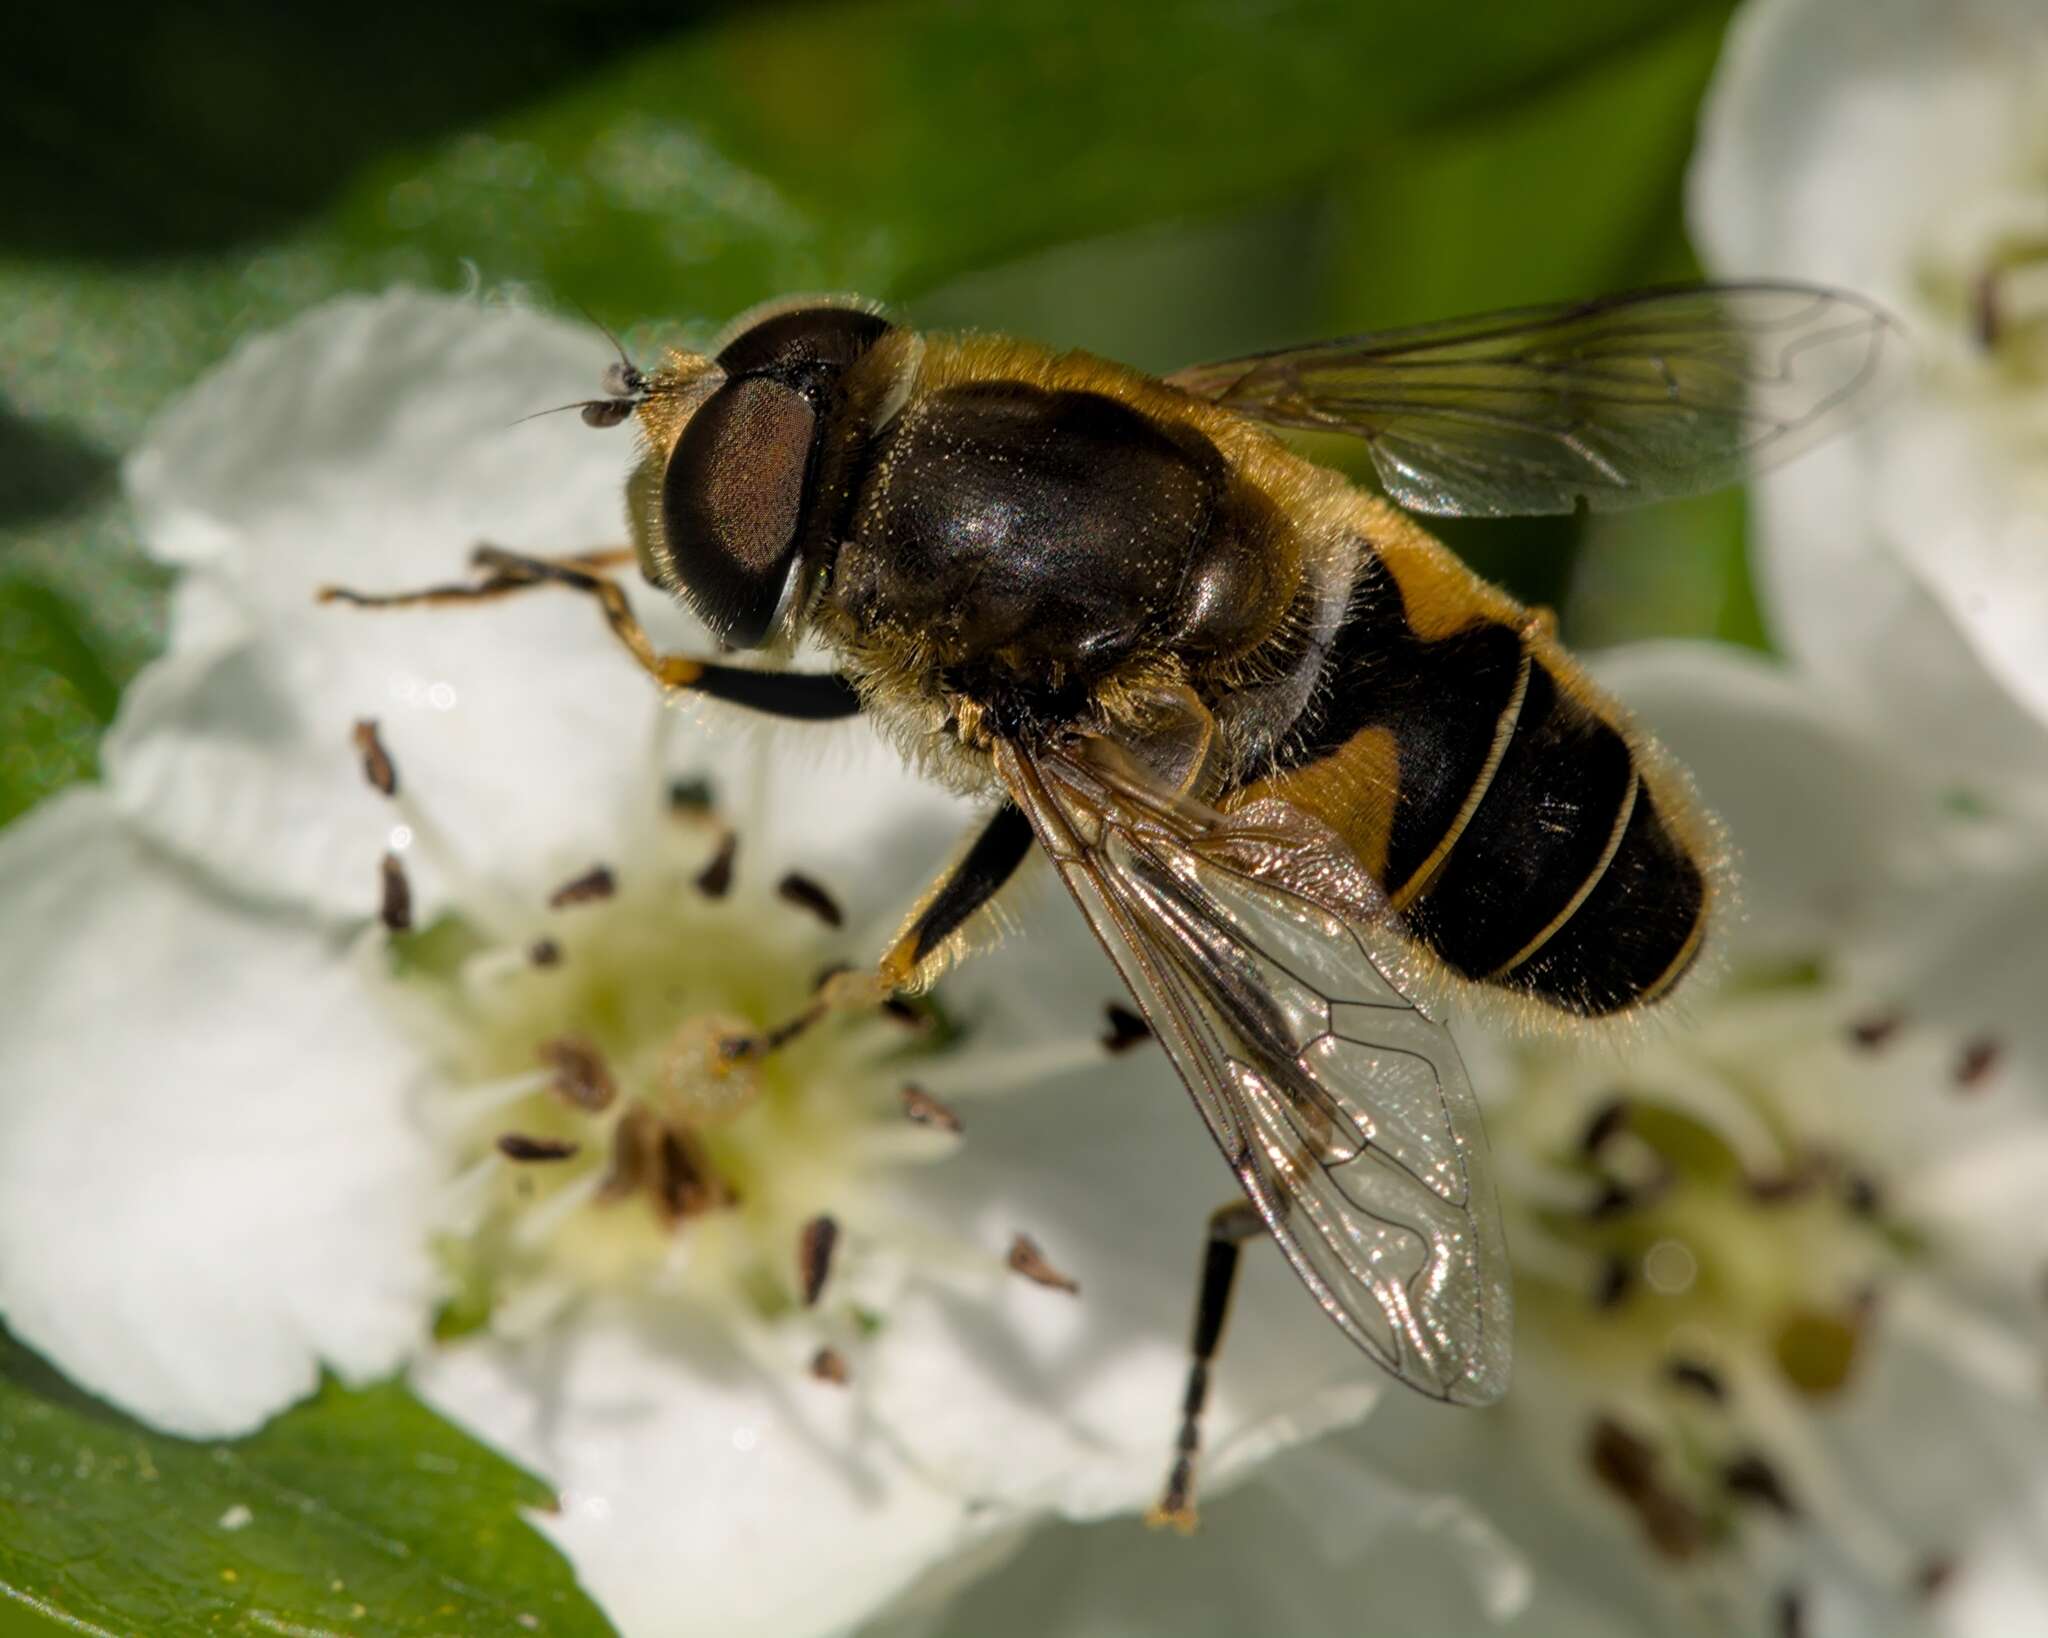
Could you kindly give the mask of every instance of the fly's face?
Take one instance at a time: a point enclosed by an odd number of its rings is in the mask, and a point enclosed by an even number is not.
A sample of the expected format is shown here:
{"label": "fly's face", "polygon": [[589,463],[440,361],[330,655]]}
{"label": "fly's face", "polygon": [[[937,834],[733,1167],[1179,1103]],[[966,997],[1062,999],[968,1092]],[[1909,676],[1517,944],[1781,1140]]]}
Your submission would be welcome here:
{"label": "fly's face", "polygon": [[802,303],[743,319],[712,355],[674,354],[648,377],[621,365],[606,384],[626,390],[584,410],[599,425],[638,413],[645,448],[627,489],[630,519],[641,568],[650,581],[684,600],[727,648],[753,648],[798,631],[808,591],[829,564],[831,545],[843,521],[848,446],[858,442],[868,395],[849,377],[892,326],[863,307]]}

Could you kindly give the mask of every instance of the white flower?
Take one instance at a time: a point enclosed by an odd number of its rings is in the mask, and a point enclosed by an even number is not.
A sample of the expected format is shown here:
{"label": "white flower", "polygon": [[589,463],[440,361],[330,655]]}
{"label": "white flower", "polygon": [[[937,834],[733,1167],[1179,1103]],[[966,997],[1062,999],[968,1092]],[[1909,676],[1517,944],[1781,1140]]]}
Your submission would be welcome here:
{"label": "white flower", "polygon": [[[2048,921],[2021,938],[1987,926],[1981,897],[1959,912],[1910,869],[1956,825],[1820,692],[1771,664],[1702,645],[1658,645],[1609,656],[1603,675],[1696,773],[1744,854],[1751,916],[1730,934],[1723,973],[1625,1052],[1615,1044],[1469,1040],[1502,1190],[1517,1297],[1517,1380],[1500,1408],[1468,1413],[1391,1395],[1362,1426],[1276,1462],[1206,1516],[1199,1562],[1071,1529],[1050,1531],[953,1609],[949,1630],[1010,1634],[1435,1631],[1574,1634],[1943,1632],[1994,1635],[2030,1630],[2048,1596],[2048,1425],[2038,1300],[2048,1249],[2048,1079],[2029,1015],[1993,1001],[1965,1033],[1925,1012],[1926,968],[1954,961],[1952,945],[1986,940],[1975,969],[2044,970]],[[1058,1605],[1009,1622],[1027,1586],[1064,1588]],[[1898,933],[1939,916],[1953,935],[1932,945]],[[2048,893],[2047,871],[2005,880],[2014,893]]]}
{"label": "white flower", "polygon": [[1914,379],[1891,414],[1761,480],[1755,491],[1759,578],[1779,641],[1939,777],[1998,807],[2048,809],[2048,337],[2048,9],[2031,0],[1755,0],[1738,15],[1704,113],[1689,202],[1693,235],[1716,276],[1802,277],[1875,296],[1906,320],[1915,357]]}
{"label": "white flower", "polygon": [[[1024,900],[1027,934],[951,979],[927,1016],[832,1015],[762,1062],[731,1065],[719,1042],[802,1011],[828,963],[868,961],[969,816],[903,771],[860,725],[764,730],[729,713],[666,710],[582,598],[543,591],[472,609],[365,613],[314,604],[321,583],[400,589],[455,577],[475,539],[558,553],[614,543],[626,438],[520,414],[587,392],[607,360],[595,340],[528,314],[402,294],[339,303],[241,351],[169,414],[129,471],[145,538],[180,569],[170,653],[136,682],[107,746],[105,788],[67,793],[1,836],[0,1313],[80,1384],[170,1431],[246,1431],[313,1388],[323,1367],[355,1382],[405,1368],[423,1396],[556,1483],[564,1508],[542,1522],[625,1633],[833,1632],[995,1554],[1036,1518],[1129,1512],[1154,1499],[1172,1441],[1204,1215],[1230,1182],[1156,1049],[1110,1056],[1099,1040],[1115,977],[1056,893]],[[1283,1445],[1364,1411],[1379,1384],[1279,1271],[1251,1286],[1212,1416],[1211,1495]],[[803,1304],[798,1243],[821,1214],[839,1231],[821,1298]],[[1079,1296],[1019,1278],[1004,1255],[1019,1231],[1034,1236]],[[702,648],[704,632],[650,597],[642,611],[664,647]],[[965,1121],[959,1137],[905,1119],[910,1081]],[[351,730],[368,719],[397,790],[373,789]],[[825,891],[777,891],[789,870]]]}

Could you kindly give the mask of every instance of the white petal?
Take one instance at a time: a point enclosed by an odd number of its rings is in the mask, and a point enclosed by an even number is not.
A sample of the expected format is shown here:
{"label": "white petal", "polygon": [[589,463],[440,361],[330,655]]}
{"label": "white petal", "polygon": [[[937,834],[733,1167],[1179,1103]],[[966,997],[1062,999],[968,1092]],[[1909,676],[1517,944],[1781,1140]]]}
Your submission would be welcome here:
{"label": "white petal", "polygon": [[732,1348],[725,1325],[645,1312],[634,1318],[588,1312],[575,1315],[561,1333],[527,1344],[468,1342],[427,1358],[413,1378],[426,1400],[548,1478],[560,1490],[561,1510],[536,1521],[566,1551],[582,1583],[630,1638],[678,1638],[705,1633],[796,1638],[844,1631],[892,1599],[970,1533],[963,1501],[919,1477],[865,1421],[861,1379],[843,1388],[814,1382],[795,1361],[778,1370]]}
{"label": "white petal", "polygon": [[629,432],[594,433],[569,414],[513,424],[534,411],[592,394],[610,357],[602,337],[534,313],[414,292],[396,291],[324,304],[282,330],[249,341],[166,412],[126,465],[125,478],[147,548],[168,562],[229,573],[256,608],[294,612],[314,586],[331,581],[409,584],[456,569],[474,541],[567,550],[620,542],[624,523],[622,479],[632,451]]}
{"label": "white petal", "polygon": [[[1233,1638],[1242,1634],[1456,1633],[1569,1634],[1574,1638],[1618,1638],[1655,1629],[1630,1620],[1619,1600],[1607,1607],[1543,1565],[1534,1579],[1469,1505],[1415,1491],[1369,1466],[1349,1436],[1290,1453],[1205,1510],[1199,1537],[1191,1542],[1117,1522],[1045,1529],[1013,1561],[958,1599],[937,1631],[995,1638]],[[1585,1576],[1585,1589],[1613,1580],[1612,1562]],[[896,1638],[898,1628],[882,1623],[868,1638]],[[1508,1603],[1498,1596],[1505,1581],[1516,1585]]]}
{"label": "white petal", "polygon": [[1917,307],[1915,249],[1930,222],[1951,211],[1973,179],[2003,178],[2024,163],[2025,84],[2048,37],[2048,19],[2031,0],[1959,0],[1935,6],[1920,0],[1754,0],[1738,14],[1702,114],[1700,141],[1689,182],[1689,223],[1704,257],[1719,276],[1791,277],[1844,286],[1906,312]]}
{"label": "white petal", "polygon": [[1750,955],[1809,953],[1839,938],[1879,890],[1892,858],[1913,847],[1928,825],[1925,794],[1888,767],[1880,749],[1835,709],[1831,697],[1778,664],[1713,644],[1664,642],[1606,651],[1595,662],[1598,675],[1696,778],[1702,800],[1724,821],[1737,856],[1745,923],[1733,934]]}
{"label": "white petal", "polygon": [[393,1371],[424,1333],[435,1287],[425,1248],[432,1162],[405,1109],[407,1057],[333,938],[299,921],[265,915],[199,887],[126,831],[98,791],[77,791],[46,804],[0,837],[0,989],[9,1011],[0,1090],[0,1304],[12,1329],[83,1385],[161,1427],[195,1436],[240,1433],[315,1387],[323,1364],[357,1380]]}
{"label": "white petal", "polygon": [[1936,598],[1997,682],[2031,714],[2044,740],[2048,735],[2048,532],[2048,389],[2039,389],[2031,406],[1987,390],[1980,399],[1932,395],[1912,413],[1891,417],[1879,442],[1873,508],[1898,554]]}
{"label": "white petal", "polygon": [[[1147,1044],[1075,1074],[995,1099],[973,1097],[971,1056],[947,1070],[966,1129],[957,1157],[902,1181],[912,1209],[956,1239],[957,1278],[929,1278],[900,1295],[871,1351],[876,1411],[919,1464],[948,1486],[1019,1515],[1050,1509],[1078,1519],[1143,1508],[1157,1500],[1167,1471],[1188,1364],[1187,1343],[1209,1211],[1234,1196],[1237,1186],[1156,1044]],[[1217,1494],[1274,1450],[1365,1414],[1386,1381],[1330,1324],[1272,1247],[1247,1248],[1227,1348],[1213,1380],[1201,1479],[1206,1494]],[[1104,1005],[1125,995],[1106,959],[1090,945],[1064,895],[1048,892],[1025,913],[1023,934],[960,976],[961,993],[971,998],[970,980],[1034,1001],[1061,1037],[1082,1039],[1102,1032]],[[1034,1284],[1003,1266],[1013,1236],[1022,1232],[1081,1287],[1078,1296]]]}
{"label": "white petal", "polygon": [[[173,409],[130,465],[129,480],[148,541],[189,570],[176,605],[170,656],[132,689],[104,751],[113,792],[139,825],[242,889],[357,913],[375,904],[376,862],[398,824],[422,829],[367,791],[348,736],[358,718],[378,720],[406,792],[457,852],[531,888],[551,870],[589,865],[646,765],[658,693],[610,636],[591,601],[552,589],[474,608],[375,613],[314,604],[316,588],[335,581],[370,590],[404,589],[461,577],[470,545],[481,538],[546,553],[618,544],[623,538],[622,476],[630,435],[595,433],[568,416],[508,427],[514,416],[589,389],[605,362],[601,341],[534,315],[417,294],[340,302],[246,348]],[[664,646],[703,649],[703,634],[662,599],[642,595],[643,612]],[[437,907],[447,876],[424,849],[411,860],[422,915]]]}
{"label": "white petal", "polygon": [[1829,686],[1846,710],[1897,751],[1901,766],[1982,795],[1989,786],[2044,782],[2039,770],[2048,769],[2048,731],[1991,675],[1951,616],[1903,564],[1872,509],[1874,478],[1863,440],[1844,440],[1810,452],[1791,466],[1765,475],[1754,488],[1757,564],[1775,634],[1791,656]]}

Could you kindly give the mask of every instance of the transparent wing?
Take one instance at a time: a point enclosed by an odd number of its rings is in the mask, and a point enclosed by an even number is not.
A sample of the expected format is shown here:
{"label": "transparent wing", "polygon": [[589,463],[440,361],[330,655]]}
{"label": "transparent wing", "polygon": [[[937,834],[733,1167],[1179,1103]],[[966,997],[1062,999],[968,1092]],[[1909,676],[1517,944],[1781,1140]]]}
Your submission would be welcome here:
{"label": "transparent wing", "polygon": [[1244,1189],[1305,1284],[1352,1340],[1408,1384],[1438,1399],[1486,1404],[1504,1392],[1509,1371],[1510,1300],[1505,1253],[1475,1099],[1450,1034],[1419,1011],[1388,976],[1400,962],[1383,896],[1335,835],[1289,805],[1268,799],[1226,816],[1171,795],[1107,740],[1086,739],[1073,749],[1035,755],[1004,743],[997,766],[1174,1063]]}
{"label": "transparent wing", "polygon": [[1522,309],[1339,340],[1186,369],[1168,378],[1174,385],[1271,424],[1347,433],[1365,438],[1387,493],[1404,507],[1427,513],[1496,516],[1613,509],[1713,489],[1796,454],[1843,424],[1906,352],[1904,333],[1883,310],[1857,296],[1803,285],[1756,283],[1652,290],[1563,305]]}

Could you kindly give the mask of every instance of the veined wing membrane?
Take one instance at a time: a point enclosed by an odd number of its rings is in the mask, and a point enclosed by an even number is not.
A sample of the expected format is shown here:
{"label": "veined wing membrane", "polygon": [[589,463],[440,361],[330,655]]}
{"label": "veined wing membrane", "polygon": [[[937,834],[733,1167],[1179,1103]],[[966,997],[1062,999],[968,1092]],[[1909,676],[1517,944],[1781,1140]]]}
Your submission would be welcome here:
{"label": "veined wing membrane", "polygon": [[1846,422],[1905,349],[1903,332],[1883,310],[1855,295],[1797,284],[1755,283],[1670,288],[1447,321],[1192,367],[1167,380],[1249,417],[1277,425],[1346,433],[1366,439],[1381,480],[1394,501],[1424,513],[1498,516],[1612,509],[1711,490],[1799,453]]}
{"label": "veined wing membrane", "polygon": [[1453,1040],[1392,983],[1384,897],[1334,834],[1283,802],[1263,801],[1226,816],[1172,795],[1106,740],[1037,755],[1003,743],[997,767],[1174,1063],[1249,1198],[1318,1302],[1360,1347],[1409,1384],[1438,1399],[1486,1404],[1504,1392],[1509,1369],[1510,1299],[1505,1256],[1476,1104]]}

